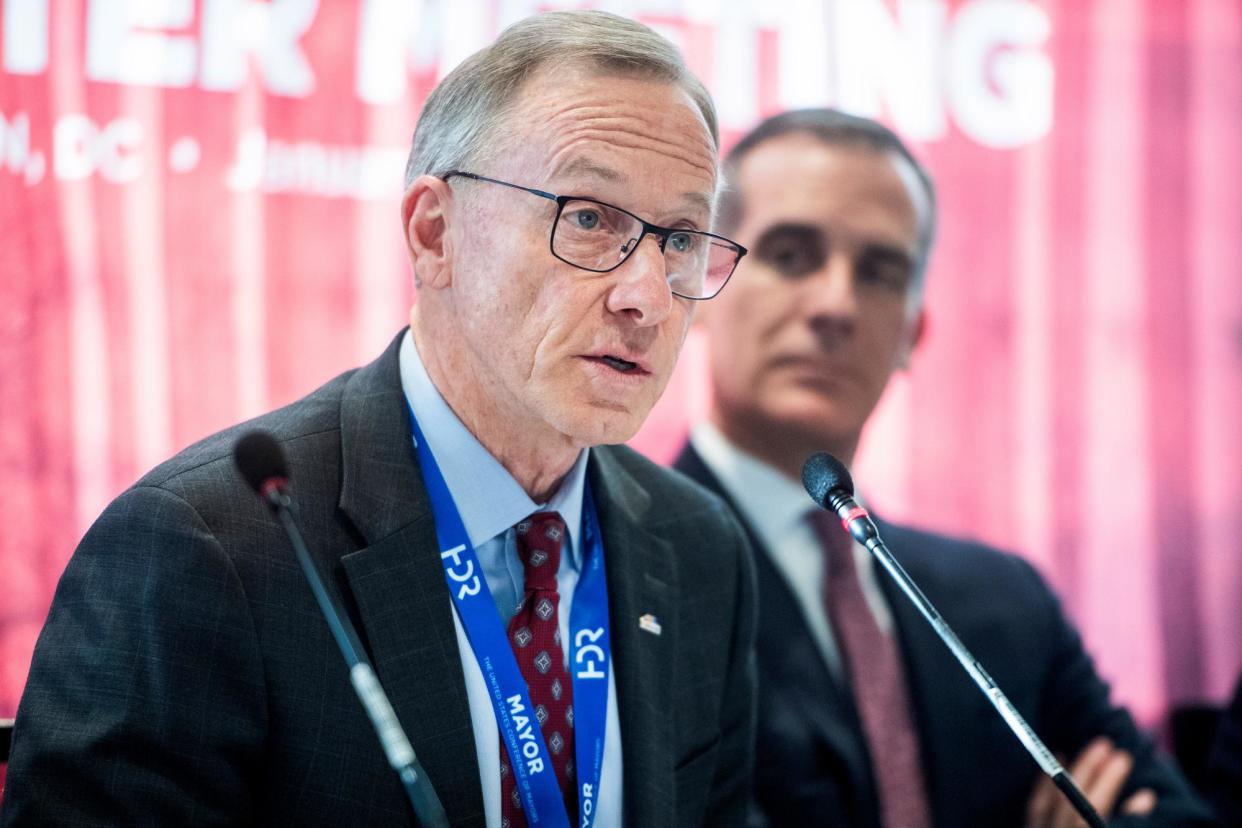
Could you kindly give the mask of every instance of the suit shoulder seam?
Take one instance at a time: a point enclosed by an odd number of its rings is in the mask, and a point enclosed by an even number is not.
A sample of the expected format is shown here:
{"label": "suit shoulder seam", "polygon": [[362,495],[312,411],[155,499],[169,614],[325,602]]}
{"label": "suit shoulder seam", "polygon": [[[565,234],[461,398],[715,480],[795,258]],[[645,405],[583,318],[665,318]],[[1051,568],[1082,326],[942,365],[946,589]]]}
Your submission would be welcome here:
{"label": "suit shoulder seam", "polygon": [[[154,481],[144,483],[140,482],[130,488],[157,488],[175,495],[170,489],[166,489],[166,485],[184,476],[202,468],[219,462],[231,459],[231,453],[222,453],[194,464],[185,468],[178,469]],[[340,431],[340,426],[336,425],[331,427],[294,435],[284,438],[277,438],[277,442],[283,445],[302,439]],[[189,505],[189,501],[184,501]]]}

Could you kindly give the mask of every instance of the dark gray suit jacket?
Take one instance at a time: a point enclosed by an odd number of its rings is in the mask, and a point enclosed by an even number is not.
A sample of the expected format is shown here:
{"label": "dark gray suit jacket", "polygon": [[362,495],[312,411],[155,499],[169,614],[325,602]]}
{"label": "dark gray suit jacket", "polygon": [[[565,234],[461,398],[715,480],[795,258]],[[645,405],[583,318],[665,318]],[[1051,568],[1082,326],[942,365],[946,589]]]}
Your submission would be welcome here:
{"label": "dark gray suit jacket", "polygon": [[[1208,816],[1179,772],[1160,756],[1124,710],[1110,704],[1107,685],[1098,677],[1081,641],[1042,578],[1025,560],[978,545],[884,523],[880,528],[890,550],[1052,751],[1072,758],[1093,736],[1106,735],[1135,756],[1135,766],[1122,796],[1143,787],[1154,787],[1161,801],[1151,819],[1121,818],[1109,824],[1156,826],[1195,825]],[[796,826],[834,824],[880,828],[875,780],[852,693],[830,675],[791,590],[753,533],[760,598],[760,619],[757,646],[760,681],[755,794],[763,825]],[[893,614],[913,701],[934,824],[937,828],[1022,826],[1028,797],[1039,776],[1038,768],[916,609],[886,576],[879,581]],[[727,499],[728,495],[694,450],[687,445],[674,467]]]}
{"label": "dark gray suit jacket", "polygon": [[[301,528],[324,579],[335,588],[357,627],[391,701],[455,826],[483,826],[484,812],[468,701],[432,517],[414,454],[397,361],[397,339],[377,362],[339,377],[300,402],[204,440],[157,468],[109,506],[82,541],[60,581],[19,709],[1,823],[31,825],[412,824],[413,815],[348,681],[345,666],[281,530],[234,471],[230,447],[250,427],[271,430],[288,455]],[[740,824],[750,788],[753,729],[754,578],[745,535],[722,502],[625,448],[593,448],[588,469],[604,537],[619,712],[624,754],[624,806],[628,824],[650,826]],[[662,635],[640,631],[637,619],[648,612],[658,617]]]}

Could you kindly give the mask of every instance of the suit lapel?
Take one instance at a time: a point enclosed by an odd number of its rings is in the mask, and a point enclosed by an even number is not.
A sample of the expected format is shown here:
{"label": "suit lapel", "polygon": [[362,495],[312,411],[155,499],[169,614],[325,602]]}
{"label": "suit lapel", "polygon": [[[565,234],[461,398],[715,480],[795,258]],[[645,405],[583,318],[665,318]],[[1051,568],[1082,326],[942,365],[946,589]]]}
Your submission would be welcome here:
{"label": "suit lapel", "polygon": [[[832,761],[842,766],[850,779],[849,790],[856,793],[870,791],[872,782],[858,716],[851,694],[831,674],[811,633],[797,599],[757,534],[731,496],[691,445],[687,444],[673,466],[724,500],[733,510],[742,525],[755,552],[759,602],[758,656],[760,665],[760,700],[775,692],[797,696],[805,719],[832,755]],[[761,732],[766,711],[759,709]],[[764,685],[781,690],[765,690]]]}
{"label": "suit lapel", "polygon": [[413,448],[406,402],[401,388],[397,355],[401,335],[378,361],[359,370],[349,381],[341,400],[342,483],[339,507],[362,536],[363,548],[342,558],[344,574],[377,674],[454,824],[483,825],[483,807],[473,730],[448,591],[441,570],[433,519]]}
{"label": "suit lapel", "polygon": [[782,573],[766,552],[766,548],[731,496],[690,445],[686,446],[675,467],[724,500],[730,507],[741,524],[756,555],[756,569],[759,592],[762,604],[759,618],[760,640],[783,642],[782,647],[799,649],[799,657],[795,659],[781,657],[782,661],[797,661],[800,674],[811,674],[818,696],[821,692],[836,714],[848,720],[853,715],[852,702],[842,686],[829,671],[811,633],[797,599]]}
{"label": "suit lapel", "polygon": [[[669,542],[648,532],[644,524],[651,504],[649,495],[606,449],[592,449],[588,474],[598,511],[605,553],[613,657],[624,761],[625,824],[651,826],[671,825],[675,809],[674,769],[671,688],[674,682],[676,640],[678,625],[676,598],[678,588],[673,549]],[[659,637],[639,629],[639,617],[648,614],[654,615],[663,628]]]}
{"label": "suit lapel", "polygon": [[[847,770],[853,791],[867,790],[871,782],[857,711],[851,695],[831,674],[810,632],[796,597],[773,563],[760,553],[762,557],[757,566],[760,601],[759,641],[768,644],[759,648],[764,681],[778,687],[793,688],[791,693],[801,697],[802,714],[838,762]],[[766,657],[770,652],[775,658]]]}

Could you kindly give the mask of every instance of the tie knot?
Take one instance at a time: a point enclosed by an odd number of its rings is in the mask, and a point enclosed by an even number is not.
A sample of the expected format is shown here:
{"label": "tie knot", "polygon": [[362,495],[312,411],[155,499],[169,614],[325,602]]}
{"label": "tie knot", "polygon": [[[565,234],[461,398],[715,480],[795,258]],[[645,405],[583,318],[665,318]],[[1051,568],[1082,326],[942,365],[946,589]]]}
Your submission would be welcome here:
{"label": "tie knot", "polygon": [[808,518],[819,539],[825,554],[830,577],[840,574],[848,575],[852,577],[855,569],[853,557],[853,539],[835,515],[821,509],[816,509],[808,514]]}
{"label": "tie knot", "polygon": [[556,590],[556,576],[559,568],[566,531],[566,524],[558,512],[538,512],[518,523],[515,528],[518,555],[524,567],[525,585],[527,590]]}

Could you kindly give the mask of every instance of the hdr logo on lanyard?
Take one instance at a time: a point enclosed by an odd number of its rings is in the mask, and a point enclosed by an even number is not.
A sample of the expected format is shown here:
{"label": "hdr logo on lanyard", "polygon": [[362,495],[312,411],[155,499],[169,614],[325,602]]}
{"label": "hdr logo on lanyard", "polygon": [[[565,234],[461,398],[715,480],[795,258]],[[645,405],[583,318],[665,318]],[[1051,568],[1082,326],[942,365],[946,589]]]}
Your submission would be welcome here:
{"label": "hdr logo on lanyard", "polygon": [[454,584],[458,585],[456,592],[458,600],[471,596],[479,595],[482,590],[481,581],[476,571],[473,560],[462,561],[461,556],[467,547],[460,544],[455,547],[441,552],[442,561],[453,561],[451,566],[445,563],[444,570],[452,589]]}
{"label": "hdr logo on lanyard", "polygon": [[604,628],[598,628],[593,630],[587,629],[578,630],[575,634],[574,641],[576,671],[573,676],[578,679],[602,679],[607,677],[607,673],[600,670],[598,665],[606,665],[607,656],[602,648],[596,644],[604,635]]}
{"label": "hdr logo on lanyard", "polygon": [[[541,730],[536,725],[527,687],[510,645],[507,634],[458,510],[411,408],[410,416],[419,464],[433,512],[442,565],[452,600],[486,683],[502,741],[507,750],[524,811],[530,826],[569,827],[569,820]],[[607,590],[602,539],[589,485],[585,488],[583,506],[583,566],[570,611],[570,662],[574,704],[575,756],[578,778],[579,826],[589,828],[594,824],[604,751],[610,664],[610,643]]]}

